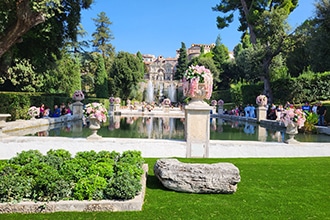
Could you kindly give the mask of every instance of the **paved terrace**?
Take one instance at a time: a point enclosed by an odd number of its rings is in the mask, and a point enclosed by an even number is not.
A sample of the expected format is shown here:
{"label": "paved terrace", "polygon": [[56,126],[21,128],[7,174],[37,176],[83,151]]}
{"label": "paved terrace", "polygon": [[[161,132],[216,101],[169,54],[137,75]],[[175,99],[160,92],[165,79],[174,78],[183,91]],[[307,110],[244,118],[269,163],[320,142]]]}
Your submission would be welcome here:
{"label": "paved terrace", "polygon": [[[75,120],[75,118],[63,116],[59,118],[28,120],[20,120],[13,122],[9,122],[3,130],[5,134],[10,134],[10,136],[0,136],[0,159],[8,159],[14,156],[19,152],[34,149],[44,153],[51,149],[65,149],[71,152],[72,155],[80,151],[87,151],[92,150],[99,151],[104,150],[122,152],[128,150],[137,150],[142,152],[142,156],[147,158],[186,157],[188,153],[186,141],[170,140],[140,139],[106,138],[99,140],[88,140],[85,138],[46,137],[24,136],[24,132],[31,132],[31,128],[36,132],[48,129],[55,124]],[[274,142],[240,141],[232,141],[210,140],[208,152],[209,150],[209,155],[203,155],[202,149],[196,148],[190,150],[193,157],[225,158],[258,158],[291,157],[330,157],[330,143],[307,143],[289,144]],[[155,112],[147,112],[143,115],[157,116],[164,114],[159,111],[159,115]],[[330,134],[330,127],[321,127],[318,129],[323,129],[324,133]],[[229,116],[234,120],[250,120],[252,123],[254,119],[236,118]],[[279,123],[266,120],[260,124],[275,123]],[[130,113],[122,112],[122,116]],[[170,112],[166,116],[173,117]],[[180,117],[184,117],[182,111]]]}

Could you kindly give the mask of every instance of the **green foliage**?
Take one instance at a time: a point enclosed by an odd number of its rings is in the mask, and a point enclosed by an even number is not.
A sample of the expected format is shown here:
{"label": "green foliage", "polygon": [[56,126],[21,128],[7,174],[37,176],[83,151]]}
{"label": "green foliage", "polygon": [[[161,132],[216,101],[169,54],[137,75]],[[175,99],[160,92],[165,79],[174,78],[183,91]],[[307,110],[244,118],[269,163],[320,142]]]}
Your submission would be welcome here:
{"label": "green foliage", "polygon": [[103,197],[104,199],[103,192],[107,187],[107,183],[105,178],[93,174],[89,176],[79,179],[74,188],[74,198],[78,200],[101,200]]}
{"label": "green foliage", "polygon": [[315,125],[318,123],[318,115],[316,113],[310,112],[305,112],[306,114],[306,120],[304,124],[303,130],[306,132],[314,132],[316,129]]}
{"label": "green foliage", "polygon": [[131,93],[130,88],[136,88],[143,79],[145,74],[141,70],[141,65],[142,61],[136,56],[132,54],[125,52],[119,52],[115,58],[110,71],[109,91],[113,96],[117,96],[122,98],[122,100],[133,99],[136,97],[130,97]]}
{"label": "green foliage", "polygon": [[177,63],[175,75],[174,75],[176,80],[180,80],[184,77],[183,76],[189,65],[188,64],[188,60],[186,46],[184,42],[181,42],[181,47],[179,51],[179,54],[178,63]]}
{"label": "green foliage", "polygon": [[11,82],[15,87],[15,91],[31,92],[35,92],[40,90],[40,88],[44,85],[42,84],[43,80],[43,76],[35,72],[34,68],[31,64],[29,60],[24,59],[20,60],[16,59],[15,61],[15,65],[9,68],[8,71],[8,77]]}
{"label": "green foliage", "polygon": [[[107,187],[104,191],[106,198],[113,199],[125,200],[135,198],[133,197],[137,195],[137,193],[141,191],[142,186],[141,185],[140,180],[136,179],[132,173],[133,172],[122,172],[121,175],[109,181]],[[130,167],[124,167],[126,168],[124,169],[128,168]]]}
{"label": "green foliage", "polygon": [[109,97],[108,86],[108,77],[105,68],[105,63],[103,58],[101,55],[97,55],[96,61],[97,63],[97,68],[95,74],[95,83],[94,87],[96,95],[96,97],[101,98],[107,98]]}
{"label": "green foliage", "polygon": [[[73,159],[67,150],[49,150],[46,155],[42,155],[39,151],[35,150],[23,151],[4,163],[0,163],[0,202],[18,202],[24,199],[28,199],[38,201],[53,201],[75,199],[82,200],[86,199],[90,200],[111,199],[126,199],[134,197],[141,189],[140,179],[143,172],[142,167],[143,160],[139,151],[125,151],[121,154],[116,152],[101,151],[98,153],[91,151],[78,152]],[[108,187],[115,187],[109,190]]]}
{"label": "green foliage", "polygon": [[114,48],[110,42],[110,41],[114,39],[112,32],[109,27],[112,23],[108,17],[107,17],[105,12],[100,12],[97,16],[97,18],[92,20],[95,22],[96,30],[92,35],[93,39],[92,41],[93,45],[92,45],[96,50],[97,52],[101,52],[101,53],[104,59],[106,56],[113,57],[114,53]]}

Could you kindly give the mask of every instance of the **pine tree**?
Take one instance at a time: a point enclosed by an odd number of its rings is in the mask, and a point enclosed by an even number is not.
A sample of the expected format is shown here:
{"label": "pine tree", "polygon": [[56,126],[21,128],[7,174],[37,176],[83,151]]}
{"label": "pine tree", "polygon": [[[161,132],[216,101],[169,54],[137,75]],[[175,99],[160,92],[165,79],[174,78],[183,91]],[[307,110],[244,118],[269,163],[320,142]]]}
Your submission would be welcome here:
{"label": "pine tree", "polygon": [[113,57],[114,55],[114,48],[110,42],[110,41],[114,39],[112,32],[109,27],[112,23],[106,15],[104,11],[97,15],[99,17],[97,18],[92,20],[95,22],[96,27],[96,31],[92,35],[93,39],[92,41],[92,45],[95,49],[96,52],[101,52],[104,60],[106,60],[106,56]]}

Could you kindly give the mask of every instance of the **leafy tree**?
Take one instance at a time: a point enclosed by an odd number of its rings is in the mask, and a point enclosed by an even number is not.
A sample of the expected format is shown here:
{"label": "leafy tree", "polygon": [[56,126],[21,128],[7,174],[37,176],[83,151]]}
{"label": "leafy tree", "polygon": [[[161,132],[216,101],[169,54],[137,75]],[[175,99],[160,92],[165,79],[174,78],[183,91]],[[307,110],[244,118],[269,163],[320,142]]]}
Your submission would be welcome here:
{"label": "leafy tree", "polygon": [[235,0],[229,1],[225,0],[221,0],[221,2],[211,9],[223,13],[223,17],[217,16],[217,25],[219,29],[225,28],[233,21],[234,11],[239,10],[239,18],[240,22],[239,31],[245,32],[248,31],[250,37],[250,41],[255,48],[259,53],[258,55],[261,68],[260,77],[264,82],[264,93],[269,96],[269,101],[272,102],[272,93],[270,85],[270,68],[273,58],[278,55],[290,45],[291,41],[289,40],[290,36],[287,32],[288,30],[285,22],[288,16],[297,6],[298,0],[275,0],[271,1],[255,0]]}
{"label": "leafy tree", "polygon": [[316,7],[316,16],[313,20],[313,24],[314,24],[313,28],[311,41],[308,48],[311,53],[311,67],[314,72],[322,72],[330,70],[330,0],[318,0],[315,5]]}
{"label": "leafy tree", "polygon": [[75,90],[81,90],[81,80],[80,65],[79,60],[75,57],[70,56],[66,50],[62,50],[61,59],[56,60],[55,68],[47,70],[45,84],[43,91],[51,93],[64,93],[71,97]]}
{"label": "leafy tree", "polygon": [[14,66],[8,69],[9,77],[10,82],[14,85],[15,91],[32,92],[40,91],[39,90],[42,85],[43,80],[43,76],[41,75],[36,74],[33,67],[29,62],[30,61],[23,59],[25,60],[16,60]]}
{"label": "leafy tree", "polygon": [[141,68],[142,62],[138,57],[132,54],[125,52],[119,52],[115,58],[111,67],[110,74],[109,88],[110,94],[121,97],[122,100],[125,100],[129,98],[136,98],[134,97],[130,97],[132,88],[137,88],[137,85],[143,80],[144,76],[144,72],[141,72]]}
{"label": "leafy tree", "polygon": [[179,54],[178,63],[176,67],[176,72],[174,78],[174,79],[179,80],[183,78],[183,74],[184,74],[188,67],[188,60],[186,46],[184,42],[181,42],[181,47],[179,51]]}
{"label": "leafy tree", "polygon": [[229,58],[229,53],[228,49],[225,45],[221,43],[221,39],[220,35],[219,35],[216,40],[215,46],[212,50],[213,58],[212,56],[215,65],[221,74],[222,71],[223,73],[223,65]]}
{"label": "leafy tree", "polygon": [[105,69],[104,60],[102,56],[103,55],[95,55],[97,56],[96,58],[97,68],[95,74],[95,89],[96,97],[103,98],[107,98],[109,97],[108,86],[108,77]]}
{"label": "leafy tree", "polygon": [[89,8],[93,1],[94,0],[19,0],[14,0],[10,1],[0,1],[0,21],[1,19],[0,28],[0,58],[14,45],[22,41],[22,37],[30,30],[34,27],[47,21],[48,23],[44,26],[50,33],[53,28],[52,24],[56,27],[61,26],[60,31],[56,32],[59,35],[56,35],[58,39],[54,38],[52,40],[58,40],[66,38],[76,39],[77,26],[80,21],[80,10]]}

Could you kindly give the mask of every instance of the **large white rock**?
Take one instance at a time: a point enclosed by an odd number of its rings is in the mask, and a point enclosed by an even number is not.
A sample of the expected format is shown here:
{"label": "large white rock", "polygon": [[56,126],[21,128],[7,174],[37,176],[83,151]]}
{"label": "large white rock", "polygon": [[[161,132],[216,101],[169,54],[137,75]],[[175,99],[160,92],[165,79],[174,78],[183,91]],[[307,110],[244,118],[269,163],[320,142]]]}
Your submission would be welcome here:
{"label": "large white rock", "polygon": [[236,192],[237,184],[240,180],[239,169],[234,165],[230,163],[199,164],[193,163],[183,163],[175,159],[159,159],[154,166],[154,172],[156,176],[166,188],[176,191],[184,192],[199,193],[215,193],[230,194]]}

